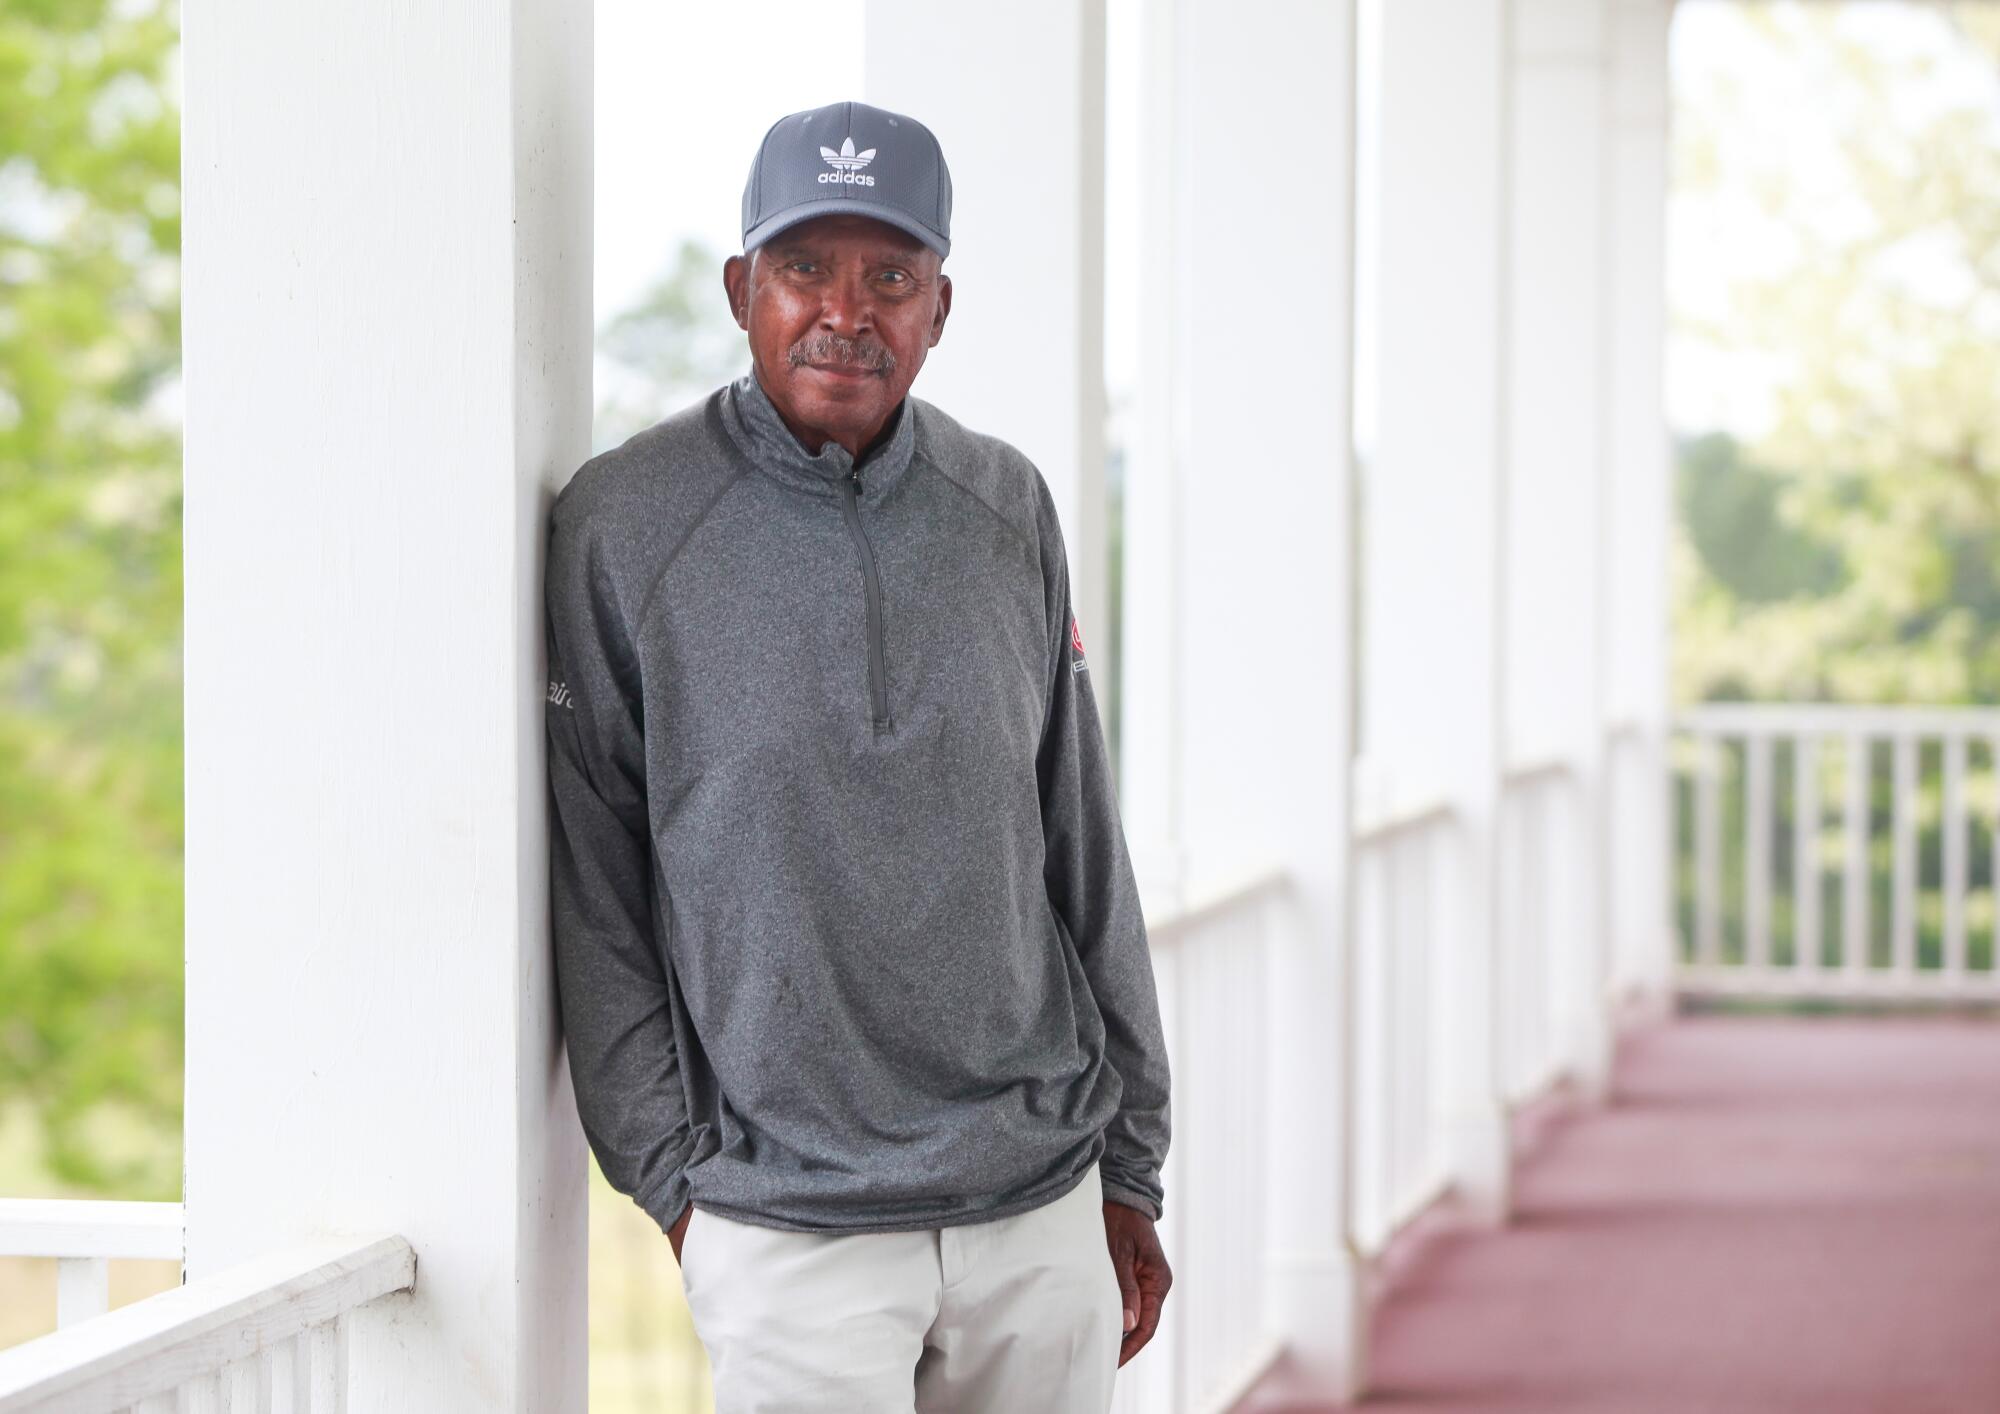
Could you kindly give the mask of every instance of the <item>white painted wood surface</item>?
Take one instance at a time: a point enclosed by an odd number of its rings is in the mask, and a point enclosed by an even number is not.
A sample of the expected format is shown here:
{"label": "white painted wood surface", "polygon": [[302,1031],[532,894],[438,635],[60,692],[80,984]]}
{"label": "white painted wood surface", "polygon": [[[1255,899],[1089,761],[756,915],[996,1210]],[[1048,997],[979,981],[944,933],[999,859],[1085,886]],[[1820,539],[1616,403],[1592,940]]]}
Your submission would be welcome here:
{"label": "white painted wood surface", "polygon": [[[1352,680],[1350,500],[1354,42],[1352,0],[1302,9],[1279,0],[1168,0],[1143,7],[1145,112],[1170,120],[1141,124],[1139,157],[1148,227],[1149,335],[1140,372],[1140,443],[1126,481],[1136,511],[1131,588],[1125,779],[1141,784],[1129,810],[1139,861],[1155,895],[1187,896],[1191,861],[1205,877],[1275,860],[1287,872],[1289,921],[1273,935],[1265,985],[1268,1038],[1265,1104],[1291,1121],[1274,1129],[1260,1169],[1271,1250],[1262,1258],[1261,1319],[1301,1365],[1343,1389],[1360,1377],[1360,1270],[1345,1231],[1348,1135],[1346,1032],[1327,1021],[1346,1006],[1348,790]],[[1273,231],[1311,231],[1313,274],[1284,301],[1247,299],[1230,273],[1255,260]],[[986,118],[1006,127],[1019,105],[1007,99]],[[1146,1352],[1120,1375],[1145,1379]],[[1246,411],[1290,408],[1291,417],[1246,415]]]}
{"label": "white painted wood surface", "polygon": [[141,1410],[222,1409],[226,1390],[230,1414],[242,1409],[344,1414],[348,1358],[347,1331],[350,1312],[416,1285],[416,1256],[409,1243],[397,1235],[364,1240],[325,1242],[275,1253],[127,1305],[87,1322],[0,1352],[0,1414],[106,1414],[135,1405]]}
{"label": "white painted wood surface", "polygon": [[1264,1160],[1285,1120],[1268,1098],[1267,1071],[1276,1063],[1268,1025],[1270,963],[1293,919],[1287,876],[1274,865],[1259,865],[1203,883],[1184,904],[1148,918],[1175,1090],[1174,1139],[1162,1179],[1168,1195],[1160,1232],[1175,1274],[1175,1286],[1152,1344],[1120,1371],[1115,1408],[1122,1414],[1221,1408],[1271,1363],[1282,1341],[1261,1298],[1274,1236],[1264,1186]]}
{"label": "white painted wood surface", "polygon": [[392,1321],[372,1307],[352,1318],[354,1410],[569,1411],[585,1399],[585,1153],[559,1045],[547,927],[541,560],[549,498],[588,452],[591,261],[591,5],[570,0],[404,5],[382,0],[190,0],[184,8],[187,912],[186,1268],[196,1281],[329,1231],[398,1230],[424,1253],[429,1279]]}
{"label": "white painted wood surface", "polygon": [[1667,868],[1672,812],[1668,791],[1670,626],[1668,548],[1677,513],[1672,494],[1672,451],[1664,407],[1666,334],[1666,213],[1669,122],[1668,47],[1672,0],[1608,0],[1605,14],[1604,179],[1602,192],[1605,250],[1602,344],[1605,354],[1602,420],[1603,474],[1600,672],[1607,735],[1605,845],[1612,861],[1604,876],[1614,884],[1604,910],[1611,985],[1618,1002],[1658,1016],[1669,1006],[1677,937]]}
{"label": "white painted wood surface", "polygon": [[[1506,499],[1505,418],[1507,124],[1512,76],[1504,0],[1394,0],[1367,11],[1377,25],[1372,187],[1361,202],[1365,235],[1375,252],[1374,445],[1366,454],[1361,685],[1363,759],[1391,800],[1442,796],[1453,814],[1449,891],[1438,900],[1451,914],[1434,932],[1440,1016],[1455,1044],[1438,1058],[1438,1164],[1449,1170],[1462,1198],[1496,1222],[1508,1208],[1509,1142],[1497,1065],[1496,832],[1503,729]],[[1440,390],[1447,389],[1452,415],[1439,416]],[[1365,949],[1372,934],[1363,926],[1355,939]]]}
{"label": "white painted wood surface", "polygon": [[1465,865],[1461,824],[1454,810],[1439,807],[1356,832],[1354,874],[1356,984],[1346,1023],[1353,1031],[1356,1122],[1351,1236],[1359,1251],[1372,1261],[1380,1256],[1392,1238],[1457,1181],[1448,1126],[1449,1068],[1463,1039],[1452,1034],[1447,939],[1461,914]]}

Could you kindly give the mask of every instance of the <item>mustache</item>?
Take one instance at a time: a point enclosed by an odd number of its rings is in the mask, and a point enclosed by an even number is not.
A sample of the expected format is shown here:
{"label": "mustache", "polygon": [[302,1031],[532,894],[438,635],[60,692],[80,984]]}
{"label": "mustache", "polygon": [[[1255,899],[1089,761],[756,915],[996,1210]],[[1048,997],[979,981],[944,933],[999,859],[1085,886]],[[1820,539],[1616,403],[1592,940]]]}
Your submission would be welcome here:
{"label": "mustache", "polygon": [[896,364],[895,356],[888,348],[872,340],[857,340],[825,331],[816,331],[793,343],[788,352],[788,360],[794,367],[809,364],[831,364],[859,368],[886,376],[894,371]]}

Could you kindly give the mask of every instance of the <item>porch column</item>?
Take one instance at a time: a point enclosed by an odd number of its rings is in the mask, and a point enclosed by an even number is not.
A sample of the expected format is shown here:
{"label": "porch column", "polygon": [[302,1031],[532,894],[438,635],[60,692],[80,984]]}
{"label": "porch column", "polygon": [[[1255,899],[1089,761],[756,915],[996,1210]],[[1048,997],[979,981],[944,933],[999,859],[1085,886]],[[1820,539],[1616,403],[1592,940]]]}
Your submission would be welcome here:
{"label": "porch column", "polygon": [[1453,1179],[1474,1215],[1497,1222],[1507,1212],[1510,1162],[1499,1055],[1495,829],[1501,754],[1502,515],[1506,498],[1502,459],[1501,374],[1508,63],[1506,0],[1394,0],[1381,6],[1377,230],[1377,440],[1366,475],[1366,755],[1387,796],[1398,806],[1443,795],[1456,812],[1459,871],[1444,930],[1448,1050],[1443,1105]]}
{"label": "porch column", "polygon": [[1024,451],[1046,478],[1061,513],[1076,613],[1087,646],[1108,640],[1103,319],[1104,0],[1028,0],[1008,6],[940,6],[920,0],[865,0],[863,93],[868,102],[913,116],[933,131],[943,148],[953,181],[952,246],[944,271],[954,279],[953,306],[942,341],[929,355],[915,391],[975,430],[999,436]]}
{"label": "porch column", "polygon": [[1598,601],[1607,499],[1600,491],[1607,451],[1604,191],[1608,150],[1603,133],[1606,0],[1516,0],[1514,9],[1507,276],[1506,443],[1506,760],[1512,764],[1556,758],[1568,767],[1575,787],[1556,854],[1559,873],[1552,899],[1562,907],[1559,933],[1547,943],[1558,975],[1553,1018],[1560,1055],[1585,1094],[1601,1094],[1608,1079],[1611,1041],[1603,999],[1608,928],[1601,883],[1605,855],[1601,847],[1605,716],[1601,695],[1608,623]]}
{"label": "porch column", "polygon": [[1171,84],[1173,124],[1141,133],[1148,170],[1169,185],[1153,192],[1146,241],[1167,240],[1146,296],[1172,325],[1170,350],[1147,370],[1172,380],[1148,395],[1171,456],[1131,477],[1168,476],[1177,581],[1170,672],[1179,831],[1190,873],[1199,881],[1272,859],[1295,881],[1270,951],[1268,1109],[1277,1122],[1266,1170],[1267,1279],[1264,1322],[1318,1387],[1355,1392],[1364,1380],[1362,1265],[1349,1232],[1351,1095],[1348,1015],[1348,843],[1352,670],[1351,383],[1355,32],[1352,0],[1301,7],[1279,0],[1173,0],[1149,15],[1148,85]]}
{"label": "porch column", "polygon": [[186,1210],[188,1275],[200,1279],[283,1244],[335,1234],[398,1231],[417,1251],[416,1290],[357,1311],[351,1324],[349,1410],[575,1411],[585,1404],[585,1151],[559,1042],[547,924],[541,570],[546,504],[588,449],[591,237],[591,6],[571,0],[410,7],[379,0],[188,0],[184,13],[185,161],[187,1000]]}
{"label": "porch column", "polygon": [[1667,549],[1675,515],[1671,492],[1671,453],[1663,406],[1663,361],[1666,333],[1664,240],[1669,128],[1668,46],[1671,0],[1614,0],[1610,13],[1608,122],[1609,164],[1608,388],[1610,505],[1603,599],[1610,622],[1604,691],[1615,732],[1611,765],[1612,818],[1608,835],[1618,855],[1609,876],[1616,890],[1612,912],[1613,984],[1625,999],[1656,1016],[1671,1004],[1675,934],[1669,894],[1669,609]]}

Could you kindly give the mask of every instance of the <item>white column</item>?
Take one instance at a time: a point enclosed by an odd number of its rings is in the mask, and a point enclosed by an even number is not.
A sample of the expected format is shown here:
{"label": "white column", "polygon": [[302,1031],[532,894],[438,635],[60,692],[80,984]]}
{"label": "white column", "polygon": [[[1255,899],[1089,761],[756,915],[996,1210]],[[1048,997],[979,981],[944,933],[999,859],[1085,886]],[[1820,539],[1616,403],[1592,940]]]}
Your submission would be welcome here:
{"label": "white column", "polygon": [[1180,300],[1195,282],[1188,264],[1191,216],[1189,170],[1190,119],[1182,104],[1187,56],[1177,0],[1139,0],[1138,249],[1114,252],[1113,257],[1139,264],[1139,354],[1124,491],[1121,696],[1121,797],[1130,847],[1148,912],[1172,910],[1185,896],[1191,864],[1187,854],[1182,759],[1187,749],[1179,687],[1186,615],[1183,578],[1185,514],[1181,486],[1188,473],[1189,416],[1194,409],[1188,339],[1183,328]]}
{"label": "white column", "polygon": [[1508,56],[1505,0],[1391,0],[1381,6],[1377,228],[1376,444],[1365,499],[1367,752],[1394,797],[1448,797],[1459,819],[1459,863],[1440,966],[1449,979],[1445,1119],[1454,1178],[1475,1214],[1497,1221],[1508,1206],[1509,1149],[1498,1056],[1498,939],[1494,851],[1500,752],[1503,465],[1501,391]]}
{"label": "white column", "polygon": [[1605,0],[1515,0],[1508,248],[1507,407],[1507,750],[1511,760],[1560,756],[1578,781],[1557,853],[1562,885],[1549,946],[1558,977],[1555,1019],[1561,1053],[1585,1093],[1601,1093],[1609,1074],[1609,1032],[1602,994],[1608,921],[1601,905],[1604,714],[1601,693],[1606,624],[1599,609],[1600,548],[1603,544],[1606,380],[1604,138]]}
{"label": "white column", "polygon": [[354,1318],[349,1409],[580,1410],[585,1400],[585,1154],[557,1032],[547,929],[541,558],[547,500],[588,450],[591,232],[591,7],[566,0],[412,7],[375,0],[190,0],[184,9],[186,234],[187,1269],[198,1279],[282,1244],[326,1234],[399,1231],[418,1252],[417,1287]]}
{"label": "white column", "polygon": [[1611,720],[1632,727],[1615,765],[1615,809],[1609,835],[1621,854],[1613,919],[1618,979],[1647,1012],[1660,1013],[1670,1000],[1675,940],[1668,882],[1670,801],[1667,776],[1669,624],[1667,549],[1673,521],[1670,448],[1663,407],[1663,363],[1666,327],[1664,238],[1669,129],[1668,46],[1671,0],[1614,0],[1609,14],[1608,173],[1609,230],[1607,415],[1609,420],[1607,532],[1603,597],[1608,621],[1605,694]]}
{"label": "white column", "polygon": [[1001,437],[1023,451],[1044,474],[1060,508],[1069,557],[1076,613],[1087,645],[1108,635],[1105,496],[1105,399],[1103,370],[1104,0],[1029,0],[1009,6],[939,6],[920,0],[865,0],[863,96],[868,102],[915,117],[933,131],[942,146],[953,182],[952,249],[943,269],[953,278],[953,306],[943,339],[930,353],[913,391],[974,429]]}
{"label": "white column", "polygon": [[1345,1026],[1349,964],[1347,841],[1352,674],[1351,375],[1354,152],[1354,20],[1351,0],[1299,8],[1282,0],[1173,0],[1171,15],[1178,124],[1143,141],[1170,145],[1172,276],[1154,295],[1169,305],[1174,329],[1174,502],[1178,512],[1179,620],[1173,671],[1181,835],[1198,878],[1272,858],[1296,881],[1284,928],[1271,947],[1268,1109],[1279,1119],[1268,1164],[1266,1322],[1311,1378],[1334,1390],[1357,1391],[1364,1379],[1362,1268],[1349,1232],[1350,1037]]}

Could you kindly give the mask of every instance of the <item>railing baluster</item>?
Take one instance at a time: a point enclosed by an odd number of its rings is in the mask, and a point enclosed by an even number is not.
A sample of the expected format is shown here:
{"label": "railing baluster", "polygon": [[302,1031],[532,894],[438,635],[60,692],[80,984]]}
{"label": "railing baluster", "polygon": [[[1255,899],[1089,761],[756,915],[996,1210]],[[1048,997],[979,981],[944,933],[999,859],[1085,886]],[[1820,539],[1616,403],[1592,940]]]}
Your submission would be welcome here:
{"label": "railing baluster", "polygon": [[1771,961],[1769,915],[1770,882],[1771,794],[1771,743],[1768,734],[1752,733],[1745,740],[1746,769],[1744,818],[1745,918],[1745,964],[1761,973]]}
{"label": "railing baluster", "polygon": [[1794,966],[1803,971],[1814,971],[1820,966],[1822,942],[1819,843],[1821,822],[1819,739],[1803,732],[1794,741]]}
{"label": "railing baluster", "polygon": [[1408,900],[1403,885],[1399,850],[1394,840],[1382,851],[1383,925],[1377,957],[1380,1016],[1380,1066],[1375,1083],[1380,1089],[1383,1121],[1377,1158],[1377,1241],[1393,1223],[1396,1196],[1397,1161],[1402,1129],[1399,1088],[1401,1081],[1399,1055],[1403,1032],[1398,1004],[1402,983],[1402,943]]}
{"label": "railing baluster", "polygon": [[1966,964],[1966,948],[1964,908],[1967,880],[1967,850],[1964,784],[1966,745],[1964,736],[1953,734],[1943,740],[1943,941],[1942,966],[1945,977],[1955,981],[1962,978]]}
{"label": "railing baluster", "polygon": [[179,1391],[179,1414],[222,1414],[222,1394],[220,1372],[211,1372],[185,1381]]}
{"label": "railing baluster", "polygon": [[100,1257],[64,1257],[57,1260],[57,1299],[56,1322],[59,1329],[105,1313],[109,1307],[108,1261]]}
{"label": "railing baluster", "polygon": [[1720,850],[1721,846],[1719,769],[1722,750],[1720,739],[1705,735],[1696,738],[1696,848],[1697,904],[1696,948],[1697,960],[1703,967],[1715,967],[1721,960],[1720,887]]}
{"label": "railing baluster", "polygon": [[346,1414],[347,1357],[351,1316],[343,1314],[311,1328],[303,1338],[309,1342],[311,1353],[311,1414]]}
{"label": "railing baluster", "polygon": [[1529,788],[1523,806],[1527,846],[1523,898],[1523,948],[1521,966],[1528,992],[1523,1008],[1527,1063],[1527,1083],[1531,1093],[1548,1081],[1552,1068],[1552,1049],[1549,1042],[1547,1016],[1547,965],[1550,913],[1547,905],[1549,853],[1543,796],[1538,789]]}
{"label": "railing baluster", "polygon": [[223,1414],[262,1414],[269,1402],[263,1396],[260,1381],[260,1360],[255,1354],[231,1361],[221,1373],[220,1388],[220,1407]]}
{"label": "railing baluster", "polygon": [[1432,887],[1427,836],[1419,833],[1404,843],[1410,857],[1411,912],[1408,961],[1404,974],[1406,1005],[1404,1030],[1405,1074],[1404,1160],[1395,1216],[1399,1223],[1407,1214],[1408,1196],[1426,1186],[1430,1119],[1428,1062],[1431,1045],[1429,1008]]}
{"label": "railing baluster", "polygon": [[1870,932],[1868,839],[1870,832],[1869,806],[1871,766],[1871,740],[1864,735],[1849,735],[1846,746],[1846,790],[1843,821],[1845,833],[1843,888],[1843,966],[1850,974],[1865,974],[1870,964]]}
{"label": "railing baluster", "polygon": [[1355,863],[1356,919],[1352,980],[1353,995],[1346,1020],[1353,1032],[1352,1122],[1355,1148],[1348,1165],[1354,1181],[1349,1198],[1354,1229],[1364,1244],[1374,1243],[1385,1211],[1383,1155],[1389,1130],[1386,1114],[1386,1039],[1384,964],[1394,935],[1387,844],[1362,851]]}
{"label": "railing baluster", "polygon": [[309,1407],[301,1397],[305,1372],[300,1338],[292,1337],[277,1344],[266,1352],[270,1413],[275,1414],[309,1414]]}
{"label": "railing baluster", "polygon": [[1916,823],[1917,737],[1904,732],[1895,738],[1893,752],[1893,859],[1892,968],[1900,975],[1914,971],[1916,959]]}

